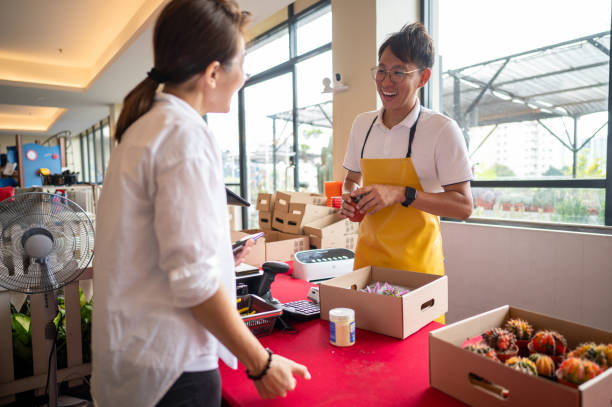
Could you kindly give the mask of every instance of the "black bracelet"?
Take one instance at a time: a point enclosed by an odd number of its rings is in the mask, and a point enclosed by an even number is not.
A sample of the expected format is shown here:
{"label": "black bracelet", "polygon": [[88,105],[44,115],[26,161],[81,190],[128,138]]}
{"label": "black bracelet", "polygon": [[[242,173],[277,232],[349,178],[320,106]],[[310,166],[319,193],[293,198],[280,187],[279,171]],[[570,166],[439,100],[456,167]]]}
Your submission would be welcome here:
{"label": "black bracelet", "polygon": [[270,367],[273,353],[269,348],[265,348],[265,349],[268,353],[268,359],[267,364],[263,371],[259,374],[257,375],[253,375],[249,373],[248,369],[246,369],[246,374],[249,379],[254,380],[254,381],[259,380],[265,376]]}

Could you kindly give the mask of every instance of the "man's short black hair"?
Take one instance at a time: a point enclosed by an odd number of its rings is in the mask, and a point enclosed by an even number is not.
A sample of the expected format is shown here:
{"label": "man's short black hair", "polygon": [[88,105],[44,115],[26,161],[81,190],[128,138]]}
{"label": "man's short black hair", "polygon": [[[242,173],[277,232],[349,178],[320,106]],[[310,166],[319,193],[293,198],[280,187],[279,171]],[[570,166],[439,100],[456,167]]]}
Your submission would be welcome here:
{"label": "man's short black hair", "polygon": [[410,24],[404,25],[400,31],[392,34],[380,47],[378,53],[379,60],[385,48],[389,47],[393,54],[405,63],[413,63],[420,68],[431,68],[434,63],[434,50],[433,41],[426,31],[422,23],[417,22]]}

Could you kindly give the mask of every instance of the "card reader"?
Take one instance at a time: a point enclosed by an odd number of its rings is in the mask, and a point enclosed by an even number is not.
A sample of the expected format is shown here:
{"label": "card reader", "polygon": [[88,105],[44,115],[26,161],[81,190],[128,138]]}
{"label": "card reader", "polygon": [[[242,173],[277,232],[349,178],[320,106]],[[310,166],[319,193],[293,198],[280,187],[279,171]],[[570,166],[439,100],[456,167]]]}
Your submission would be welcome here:
{"label": "card reader", "polygon": [[329,248],[327,249],[318,249],[301,251],[294,254],[294,265],[293,277],[308,281],[320,281],[330,279],[353,271],[354,257],[354,252],[348,249],[342,248]]}

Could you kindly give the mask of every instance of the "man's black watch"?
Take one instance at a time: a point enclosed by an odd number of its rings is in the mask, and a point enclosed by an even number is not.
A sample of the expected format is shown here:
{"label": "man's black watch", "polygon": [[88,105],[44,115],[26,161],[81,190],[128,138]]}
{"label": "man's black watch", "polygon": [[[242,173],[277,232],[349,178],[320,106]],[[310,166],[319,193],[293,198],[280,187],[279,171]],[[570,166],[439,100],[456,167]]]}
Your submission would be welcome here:
{"label": "man's black watch", "polygon": [[405,201],[400,204],[405,207],[409,207],[413,202],[416,198],[416,193],[417,193],[416,189],[411,187],[407,186],[405,190]]}

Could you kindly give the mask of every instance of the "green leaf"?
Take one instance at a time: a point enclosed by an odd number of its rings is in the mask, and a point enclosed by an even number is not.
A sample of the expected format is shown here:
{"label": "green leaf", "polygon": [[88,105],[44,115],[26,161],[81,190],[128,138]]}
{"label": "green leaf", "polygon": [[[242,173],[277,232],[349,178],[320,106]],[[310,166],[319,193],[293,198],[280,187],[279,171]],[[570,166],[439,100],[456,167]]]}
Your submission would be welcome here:
{"label": "green leaf", "polygon": [[27,345],[31,344],[30,316],[18,313],[12,315],[11,326],[12,326],[13,340],[14,343],[19,343],[23,345]]}

